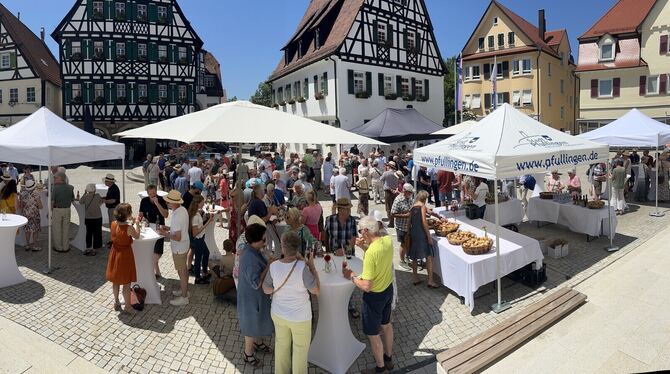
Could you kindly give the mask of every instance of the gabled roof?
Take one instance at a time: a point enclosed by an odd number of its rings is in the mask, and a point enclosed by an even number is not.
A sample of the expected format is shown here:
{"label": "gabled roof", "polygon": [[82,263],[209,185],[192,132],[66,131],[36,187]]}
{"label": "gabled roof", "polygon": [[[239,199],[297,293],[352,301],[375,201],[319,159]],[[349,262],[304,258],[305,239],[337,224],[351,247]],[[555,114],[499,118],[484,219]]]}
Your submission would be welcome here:
{"label": "gabled roof", "polygon": [[17,18],[0,2],[0,20],[28,64],[39,77],[52,83],[57,86],[61,87],[60,69],[57,61],[43,41],[29,29]]}
{"label": "gabled roof", "polygon": [[320,35],[321,39],[321,47],[317,50],[313,42],[308,46],[306,51],[299,60],[296,52],[289,57],[289,63],[286,65],[283,57],[271,76],[270,81],[290,73],[321,59],[331,55],[339,50],[352,26],[364,0],[312,0],[307,9],[294,34],[281,50],[286,50],[288,46],[296,42],[304,35],[317,29],[328,15],[337,12],[335,21],[331,29],[326,34],[325,30],[321,30]]}
{"label": "gabled roof", "polygon": [[545,38],[544,40],[540,37],[538,28],[523,18],[504,6],[499,2],[495,0],[492,0],[492,4],[495,4],[515,25],[520,31],[532,41],[534,45],[541,48],[545,52],[555,57],[559,57],[556,51],[552,48],[550,46],[547,41],[548,36],[556,34],[561,30],[545,32]]}
{"label": "gabled roof", "polygon": [[619,0],[616,4],[605,13],[591,28],[578,38],[580,41],[584,39],[598,38],[606,34],[614,35],[637,32],[638,27],[642,24],[649,13],[655,4],[657,0]]}

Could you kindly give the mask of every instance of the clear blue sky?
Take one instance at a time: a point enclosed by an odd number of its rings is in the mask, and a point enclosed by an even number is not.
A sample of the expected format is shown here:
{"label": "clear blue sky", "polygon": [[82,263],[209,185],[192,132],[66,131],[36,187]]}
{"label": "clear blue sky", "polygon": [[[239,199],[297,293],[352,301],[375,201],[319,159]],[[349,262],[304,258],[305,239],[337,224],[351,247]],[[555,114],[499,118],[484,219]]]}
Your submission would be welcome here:
{"label": "clear blue sky", "polygon": [[[293,33],[310,0],[180,0],[179,3],[205,44],[205,48],[213,52],[221,63],[224,83],[230,97],[247,98],[253,94],[259,82],[263,81],[272,71],[281,57],[280,49]],[[503,4],[532,23],[537,25],[537,9],[546,9],[547,29],[566,28],[570,36],[573,53],[577,59],[577,36],[586,31],[616,0],[501,0]],[[488,5],[489,0],[425,0],[434,25],[437,41],[444,58],[457,54],[465,43]],[[2,0],[3,4],[15,14],[20,11],[22,20],[37,34],[41,25],[45,27],[50,47],[57,57],[57,45],[49,36],[74,3],[74,0]]]}

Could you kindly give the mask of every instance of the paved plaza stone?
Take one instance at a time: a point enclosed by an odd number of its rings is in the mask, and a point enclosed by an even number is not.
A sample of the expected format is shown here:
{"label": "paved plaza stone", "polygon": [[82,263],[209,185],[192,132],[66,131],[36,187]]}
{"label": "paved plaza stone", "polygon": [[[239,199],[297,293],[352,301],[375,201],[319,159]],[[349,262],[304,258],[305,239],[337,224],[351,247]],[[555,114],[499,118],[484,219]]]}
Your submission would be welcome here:
{"label": "paved plaza stone", "polygon": [[[242,352],[243,339],[240,335],[235,306],[229,302],[214,298],[210,286],[189,285],[191,296],[189,306],[175,307],[169,305],[172,290],[178,289],[177,277],[168,248],[160,263],[165,279],[160,282],[163,305],[147,305],[144,311],[131,315],[120,314],[112,310],[111,286],[104,278],[108,251],[104,250],[95,257],[84,257],[76,248],[65,254],[53,253],[54,272],[46,276],[47,252],[26,252],[17,247],[17,262],[28,281],[20,285],[0,289],[0,315],[25,327],[105,370],[120,373],[194,373],[273,372],[273,355],[261,355],[263,367],[255,370],[244,364]],[[397,367],[425,372],[433,356],[496,324],[560,287],[577,285],[634,249],[670,223],[670,215],[660,218],[649,217],[652,206],[631,204],[631,212],[620,217],[615,244],[621,247],[620,251],[611,253],[604,250],[609,241],[603,237],[587,243],[585,235],[575,234],[554,224],[539,229],[533,223],[523,223],[519,228],[521,233],[537,238],[564,239],[570,242],[570,256],[560,259],[545,258],[548,279],[541,289],[534,290],[505,278],[503,282],[503,298],[513,302],[513,308],[499,315],[490,311],[490,305],[496,302],[495,282],[482,287],[475,293],[475,308],[471,313],[457,295],[445,288],[430,290],[424,285],[412,286],[410,272],[396,266],[399,298],[393,317],[395,336],[394,354]],[[67,173],[76,190],[83,191],[85,184],[100,181],[110,170],[82,166]],[[350,368],[350,372],[358,372],[375,364],[359,319],[350,321],[354,335],[368,346]],[[126,198],[137,212],[139,205],[138,193],[145,186],[126,180]],[[227,237],[227,230],[216,227],[216,239],[219,244]],[[79,222],[73,208],[72,237]],[[331,205],[324,196],[321,200],[325,211],[329,213]],[[360,307],[360,292],[355,292],[355,304]],[[371,208],[384,211],[383,206],[371,204]],[[316,327],[317,303],[313,297]],[[120,170],[111,170],[120,181]],[[323,372],[311,365],[310,372]],[[42,239],[46,242],[46,230],[42,231]],[[397,250],[394,261],[398,265]]]}

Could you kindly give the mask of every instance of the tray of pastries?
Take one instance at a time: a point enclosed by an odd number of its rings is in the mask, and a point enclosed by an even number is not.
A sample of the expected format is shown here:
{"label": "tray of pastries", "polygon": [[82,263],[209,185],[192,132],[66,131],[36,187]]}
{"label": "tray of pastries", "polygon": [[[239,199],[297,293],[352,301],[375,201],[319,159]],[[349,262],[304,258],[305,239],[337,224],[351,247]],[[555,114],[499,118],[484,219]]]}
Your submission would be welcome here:
{"label": "tray of pastries", "polygon": [[454,232],[447,235],[447,239],[450,244],[455,245],[461,245],[468,240],[476,237],[474,233],[468,231],[464,231],[458,230]]}
{"label": "tray of pastries", "polygon": [[463,243],[462,247],[465,253],[471,255],[479,255],[488,253],[491,249],[493,244],[493,240],[487,237],[476,237],[468,240]]}
{"label": "tray of pastries", "polygon": [[554,193],[552,192],[540,192],[539,197],[542,199],[549,200],[553,199],[554,195]]}
{"label": "tray of pastries", "polygon": [[436,233],[438,236],[445,237],[449,234],[455,232],[459,229],[460,226],[461,225],[455,222],[450,222],[446,221],[448,222],[441,222],[439,226],[436,229]]}
{"label": "tray of pastries", "polygon": [[601,200],[591,200],[593,201],[588,201],[586,205],[588,209],[601,209],[605,206],[605,202]]}

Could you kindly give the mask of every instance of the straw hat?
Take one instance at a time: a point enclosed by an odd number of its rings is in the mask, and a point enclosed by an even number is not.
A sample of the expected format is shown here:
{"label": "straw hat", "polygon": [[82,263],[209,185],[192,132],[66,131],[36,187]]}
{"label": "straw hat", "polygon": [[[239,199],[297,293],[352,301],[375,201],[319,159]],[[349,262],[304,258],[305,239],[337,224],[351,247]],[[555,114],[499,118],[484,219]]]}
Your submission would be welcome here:
{"label": "straw hat", "polygon": [[36,188],[36,184],[34,180],[29,179],[29,180],[26,181],[25,184],[24,188],[29,191],[31,191]]}
{"label": "straw hat", "polygon": [[409,192],[414,193],[415,191],[414,187],[413,185],[409,183],[405,183],[403,186],[403,191],[405,192]]}
{"label": "straw hat", "polygon": [[178,190],[171,190],[164,198],[164,199],[167,203],[176,204],[183,204],[183,200]]}
{"label": "straw hat", "polygon": [[395,175],[400,179],[404,179],[404,173],[403,175],[402,171],[396,171]]}
{"label": "straw hat", "polygon": [[8,181],[12,179],[12,178],[8,172],[4,172],[2,175],[1,179],[4,181]]}
{"label": "straw hat", "polygon": [[628,150],[624,150],[622,154],[622,155],[627,157],[630,156],[630,152]]}
{"label": "straw hat", "polygon": [[266,227],[266,223],[261,218],[256,215],[251,215],[247,221],[246,225],[249,226],[254,224],[258,224],[264,227]]}
{"label": "straw hat", "polygon": [[389,161],[387,164],[387,166],[395,170],[397,167],[396,163],[393,161]]}
{"label": "straw hat", "polygon": [[112,174],[107,174],[104,179],[104,182],[114,182],[116,181],[114,175]]}
{"label": "straw hat", "polygon": [[350,208],[353,206],[348,198],[339,198],[338,200],[337,198],[336,206],[338,209],[341,208]]}

